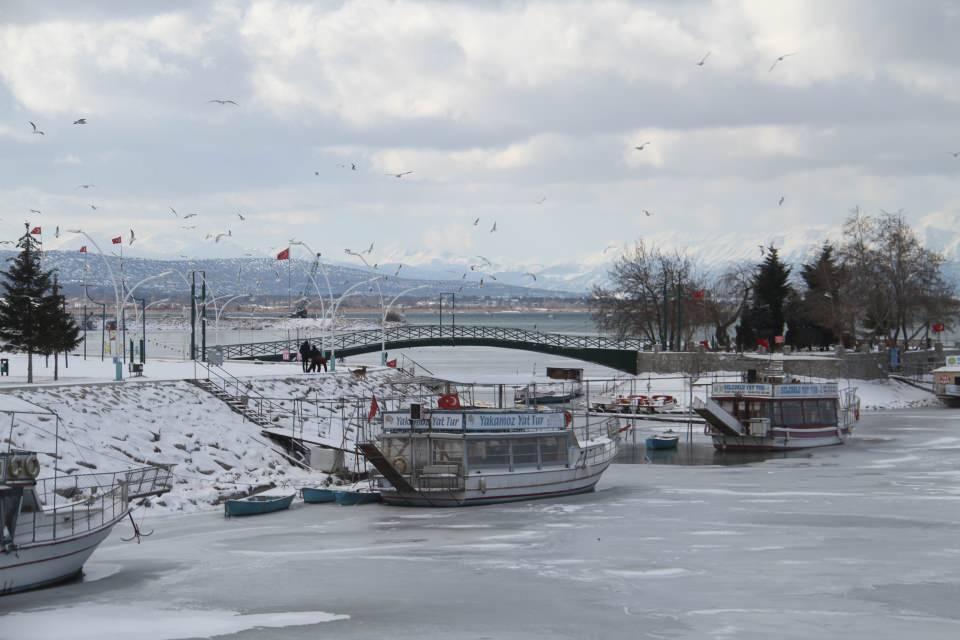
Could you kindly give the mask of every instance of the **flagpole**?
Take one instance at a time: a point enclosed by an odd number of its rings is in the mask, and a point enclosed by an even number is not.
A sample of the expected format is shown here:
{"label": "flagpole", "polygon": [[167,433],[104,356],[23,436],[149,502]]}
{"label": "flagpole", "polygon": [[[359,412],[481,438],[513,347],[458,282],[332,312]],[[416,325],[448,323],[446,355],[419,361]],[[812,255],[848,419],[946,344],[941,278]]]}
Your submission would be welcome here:
{"label": "flagpole", "polygon": [[287,259],[288,271],[288,315],[292,312],[291,295],[291,259],[289,255],[289,245],[287,249],[288,253]]}

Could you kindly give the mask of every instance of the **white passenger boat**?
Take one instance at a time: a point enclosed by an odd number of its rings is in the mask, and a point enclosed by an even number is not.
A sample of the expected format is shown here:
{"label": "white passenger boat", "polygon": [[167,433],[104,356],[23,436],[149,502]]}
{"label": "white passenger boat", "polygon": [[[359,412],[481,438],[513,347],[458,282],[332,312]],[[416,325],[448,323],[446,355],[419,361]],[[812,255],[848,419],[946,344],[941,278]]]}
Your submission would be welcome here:
{"label": "white passenger boat", "polygon": [[592,422],[575,425],[570,412],[482,409],[465,409],[425,412],[417,419],[412,419],[409,411],[386,412],[383,417],[383,432],[377,440],[359,445],[360,449],[377,472],[375,477],[383,502],[388,504],[444,507],[486,504],[564,496],[592,491],[616,454],[621,439],[618,418],[596,419]]}
{"label": "white passenger boat", "polygon": [[128,515],[130,498],[162,493],[170,488],[170,470],[153,467],[121,472],[38,478],[41,468],[36,452],[9,448],[0,454],[0,596],[51,585],[79,576],[86,561],[117,523]]}
{"label": "white passenger boat", "polygon": [[960,407],[960,356],[951,355],[946,357],[945,366],[933,370],[933,388],[936,395],[945,405],[952,407]]}
{"label": "white passenger boat", "polygon": [[843,444],[851,434],[855,423],[859,418],[859,402],[855,388],[839,389],[837,382],[817,383],[799,383],[783,372],[782,361],[774,361],[768,370],[748,374],[749,381],[734,383],[718,383],[711,386],[707,399],[695,398],[692,409],[706,420],[705,430],[712,438],[715,447],[719,449],[758,450],[791,450]]}

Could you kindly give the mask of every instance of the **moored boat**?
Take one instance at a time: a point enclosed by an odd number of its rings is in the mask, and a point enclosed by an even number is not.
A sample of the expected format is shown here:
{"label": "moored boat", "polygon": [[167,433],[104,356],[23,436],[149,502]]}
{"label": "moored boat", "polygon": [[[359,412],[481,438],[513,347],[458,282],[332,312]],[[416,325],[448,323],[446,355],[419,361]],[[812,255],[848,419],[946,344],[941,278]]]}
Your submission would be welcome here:
{"label": "moored boat", "polygon": [[305,503],[313,504],[328,503],[335,502],[336,495],[336,491],[330,489],[305,487],[301,489],[301,495]]}
{"label": "moored boat", "polygon": [[747,381],[736,383],[719,383],[712,385],[706,399],[694,398],[693,410],[706,420],[705,430],[717,449],[761,450],[790,450],[843,444],[851,434],[855,423],[859,418],[859,402],[855,388],[839,389],[837,382],[815,383],[802,383],[785,374],[780,360],[773,360],[767,370],[747,374]]}
{"label": "moored boat", "polygon": [[960,407],[960,356],[951,355],[946,357],[945,366],[933,370],[933,390],[938,399],[948,406],[953,407]]}
{"label": "moored boat", "polygon": [[606,418],[576,425],[570,412],[554,410],[484,409],[470,408],[450,411],[435,410],[412,420],[409,411],[385,412],[382,433],[377,440],[363,443],[359,447],[377,473],[374,477],[385,503],[393,505],[433,506],[465,506],[564,496],[592,491],[616,454],[620,438],[618,418]]}
{"label": "moored boat", "polygon": [[224,504],[224,513],[225,517],[257,515],[275,512],[288,509],[297,493],[294,492],[279,494],[258,494],[236,499],[227,500]]}
{"label": "moored boat", "polygon": [[647,449],[657,450],[676,449],[680,437],[671,430],[645,438],[645,445]]}
{"label": "moored boat", "polygon": [[381,493],[374,491],[352,490],[339,490],[335,492],[335,500],[338,505],[345,506],[352,506],[377,502],[381,501]]}
{"label": "moored boat", "polygon": [[558,388],[548,384],[543,385],[531,384],[515,391],[514,398],[515,404],[524,405],[568,404],[582,395],[582,389],[579,383],[571,385],[564,385]]}
{"label": "moored boat", "polygon": [[673,396],[666,394],[647,395],[643,394],[634,394],[630,395],[621,395],[597,401],[591,406],[591,410],[599,412],[630,414],[655,413],[663,413],[673,411],[678,408],[678,403]]}

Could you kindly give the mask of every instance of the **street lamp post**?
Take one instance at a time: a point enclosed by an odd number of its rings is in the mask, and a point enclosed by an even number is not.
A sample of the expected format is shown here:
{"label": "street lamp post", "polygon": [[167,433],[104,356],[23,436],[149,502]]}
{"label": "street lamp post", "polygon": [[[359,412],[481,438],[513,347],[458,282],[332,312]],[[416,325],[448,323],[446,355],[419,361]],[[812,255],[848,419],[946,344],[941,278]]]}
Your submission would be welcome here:
{"label": "street lamp post", "polygon": [[431,285],[419,285],[402,291],[392,298],[383,310],[381,324],[381,365],[386,366],[387,354],[385,348],[385,333],[386,329],[385,325],[387,314],[394,303],[402,296],[413,291],[429,287]]}
{"label": "street lamp post", "polygon": [[[175,273],[172,269],[152,276],[149,276],[141,280],[132,286],[124,297],[121,303],[121,308],[125,307],[128,299],[132,298],[133,294],[138,287],[148,282],[166,277]],[[118,381],[122,379],[122,369],[120,369],[118,364],[117,377]]]}
{"label": "street lamp post", "polygon": [[145,357],[146,343],[146,325],[145,321],[146,315],[146,310],[155,305],[169,301],[169,298],[165,298],[153,301],[145,305],[145,298],[139,298],[133,297],[134,301],[139,300],[142,306],[140,315],[141,317],[142,335],[141,354],[141,363],[145,363],[146,359]]}
{"label": "street lamp post", "polygon": [[[94,246],[104,263],[111,279],[115,294],[115,317],[117,332],[120,330],[120,291],[117,281],[110,264],[102,250],[93,238],[81,229],[72,229],[67,232],[82,235]],[[116,331],[112,341],[113,345],[111,351],[112,355],[116,358]]]}
{"label": "street lamp post", "polygon": [[455,340],[455,300],[456,292],[439,292],[439,302],[440,308],[439,313],[440,335],[441,339],[443,336],[442,311],[443,300],[445,295],[451,295],[451,301],[452,316],[451,325],[451,338]]}
{"label": "street lamp post", "polygon": [[377,277],[359,282],[346,289],[337,299],[330,311],[331,339],[331,371],[335,371],[336,363],[335,317],[336,313],[344,299],[355,289],[363,285],[380,280],[382,276]]}
{"label": "street lamp post", "polygon": [[[106,303],[96,302],[89,294],[88,285],[84,285],[85,296],[94,304],[101,306],[101,329],[102,333],[101,342],[101,361],[105,360],[105,311]],[[86,305],[84,305],[85,324],[84,331],[84,358],[86,361],[86,346],[87,332],[86,323],[88,319],[86,312]]]}

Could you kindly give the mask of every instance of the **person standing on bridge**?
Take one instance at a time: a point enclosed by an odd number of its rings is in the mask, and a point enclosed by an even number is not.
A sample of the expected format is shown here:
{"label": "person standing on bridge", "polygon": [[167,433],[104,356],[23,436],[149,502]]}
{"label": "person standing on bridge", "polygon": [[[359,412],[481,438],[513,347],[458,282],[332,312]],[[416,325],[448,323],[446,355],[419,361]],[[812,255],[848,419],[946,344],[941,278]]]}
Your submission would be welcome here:
{"label": "person standing on bridge", "polygon": [[308,362],[311,352],[311,346],[308,340],[304,340],[304,342],[300,345],[299,349],[299,353],[303,372],[308,372]]}

